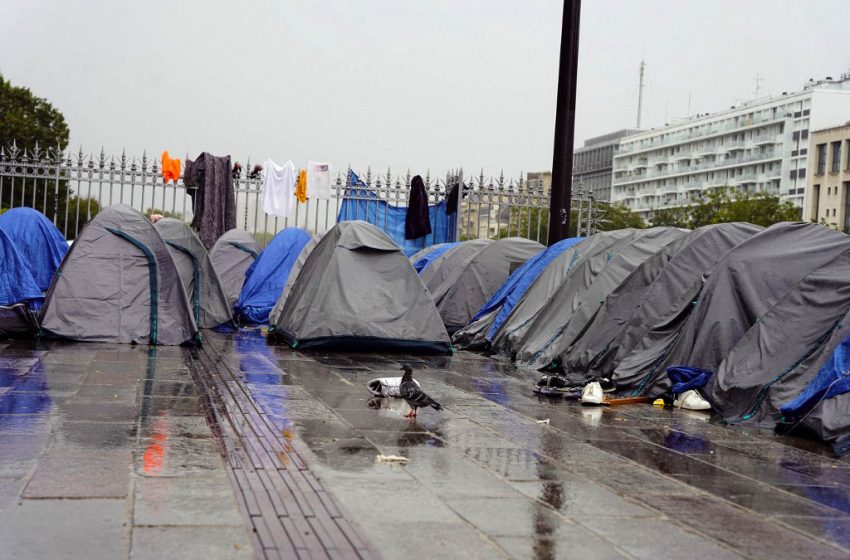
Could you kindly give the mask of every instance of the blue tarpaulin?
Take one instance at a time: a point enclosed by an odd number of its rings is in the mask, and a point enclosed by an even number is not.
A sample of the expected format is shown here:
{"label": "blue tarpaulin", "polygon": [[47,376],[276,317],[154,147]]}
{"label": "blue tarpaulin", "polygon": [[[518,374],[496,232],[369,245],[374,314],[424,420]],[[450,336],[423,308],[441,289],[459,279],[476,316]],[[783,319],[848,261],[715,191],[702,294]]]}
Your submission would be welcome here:
{"label": "blue tarpaulin", "polygon": [[675,394],[680,394],[693,389],[699,389],[705,386],[714,372],[710,370],[686,366],[672,366],[667,368],[667,373],[669,378],[672,383],[671,392]]}
{"label": "blue tarpaulin", "polygon": [[31,208],[25,207],[20,207],[9,210],[0,216],[0,228],[15,244],[37,285],[42,292],[47,291],[54,275],[68,250],[68,244],[61,233],[51,221],[41,213]]}
{"label": "blue tarpaulin", "polygon": [[338,222],[360,220],[370,223],[381,229],[394,240],[408,257],[425,248],[435,244],[454,242],[457,214],[446,215],[446,200],[442,201],[435,205],[429,205],[429,215],[432,233],[423,237],[411,240],[405,239],[405,221],[408,207],[390,205],[379,197],[374,191],[368,190],[355,173],[350,171],[345,195],[341,204],[337,220]]}
{"label": "blue tarpaulin", "polygon": [[277,234],[246,271],[244,284],[238,300],[233,310],[240,319],[250,323],[259,324],[267,322],[271,312],[282,292],[291,269],[301,251],[311,238],[308,232],[300,228],[286,228]]}
{"label": "blue tarpaulin", "polygon": [[42,290],[37,285],[16,245],[4,231],[0,230],[0,266],[0,305],[8,306],[20,303],[29,302],[30,308],[34,310],[40,307],[43,302]]}
{"label": "blue tarpaulin", "polygon": [[420,259],[413,263],[414,269],[420,274],[438,257],[453,247],[458,246],[457,242],[453,243],[446,243],[435,249],[434,249]]}
{"label": "blue tarpaulin", "polygon": [[516,304],[536,279],[551,262],[565,251],[585,238],[576,237],[562,240],[550,246],[527,261],[510,275],[503,285],[477,313],[473,318],[471,322],[475,321],[498,308],[501,308],[486,335],[487,340],[491,340],[499,328],[507,318]]}
{"label": "blue tarpaulin", "polygon": [[850,336],[839,344],[815,377],[796,398],[782,406],[780,410],[784,417],[797,418],[807,413],[821,401],[850,391]]}

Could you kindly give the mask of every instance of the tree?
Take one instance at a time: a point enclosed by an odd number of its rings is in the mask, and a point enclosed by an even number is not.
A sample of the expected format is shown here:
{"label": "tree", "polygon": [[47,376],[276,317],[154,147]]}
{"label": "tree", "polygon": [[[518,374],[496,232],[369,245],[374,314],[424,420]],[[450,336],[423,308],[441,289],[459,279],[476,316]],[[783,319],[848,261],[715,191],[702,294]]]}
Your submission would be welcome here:
{"label": "tree", "polygon": [[656,211],[652,221],[652,226],[670,226],[694,229],[706,225],[733,222],[747,222],[765,227],[784,221],[800,221],[802,212],[789,201],[781,201],[779,197],[765,192],[744,192],[728,187],[709,191],[697,204]]}
{"label": "tree", "polygon": [[643,229],[647,226],[641,217],[622,204],[614,204],[602,203],[595,206],[600,210],[598,218],[598,224],[597,229],[600,231],[610,231],[627,228]]}

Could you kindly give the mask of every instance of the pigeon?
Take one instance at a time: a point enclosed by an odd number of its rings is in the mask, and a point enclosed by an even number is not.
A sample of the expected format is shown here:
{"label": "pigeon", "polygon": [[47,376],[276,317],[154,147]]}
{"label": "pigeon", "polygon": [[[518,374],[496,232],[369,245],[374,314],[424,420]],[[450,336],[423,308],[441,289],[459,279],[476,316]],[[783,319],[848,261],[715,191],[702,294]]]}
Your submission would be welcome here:
{"label": "pigeon", "polygon": [[400,395],[412,409],[406,416],[409,418],[416,417],[418,408],[431,406],[438,411],[442,409],[441,405],[421,390],[417,383],[413,379],[413,370],[409,364],[403,364],[402,369],[404,372],[399,389]]}

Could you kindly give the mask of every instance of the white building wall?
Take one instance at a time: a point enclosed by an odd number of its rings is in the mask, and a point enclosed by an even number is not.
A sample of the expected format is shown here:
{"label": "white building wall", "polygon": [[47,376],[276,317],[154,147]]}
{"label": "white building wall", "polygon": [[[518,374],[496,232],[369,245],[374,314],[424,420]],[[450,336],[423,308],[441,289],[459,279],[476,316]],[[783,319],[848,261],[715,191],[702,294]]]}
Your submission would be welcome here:
{"label": "white building wall", "polygon": [[809,130],[816,124],[850,121],[850,75],[838,80],[808,87],[801,92],[770,99],[756,100],[718,114],[700,116],[659,129],[621,139],[619,148],[614,158],[611,201],[624,204],[649,220],[654,210],[685,205],[696,201],[709,189],[728,185],[747,191],[765,191],[777,194],[801,207],[804,201]]}

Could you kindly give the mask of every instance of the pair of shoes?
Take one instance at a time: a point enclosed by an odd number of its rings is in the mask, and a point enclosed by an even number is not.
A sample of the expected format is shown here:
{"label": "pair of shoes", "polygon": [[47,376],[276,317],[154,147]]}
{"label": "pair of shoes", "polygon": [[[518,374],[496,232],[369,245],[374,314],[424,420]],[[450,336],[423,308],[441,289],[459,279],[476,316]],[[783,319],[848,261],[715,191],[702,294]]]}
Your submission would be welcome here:
{"label": "pair of shoes", "polygon": [[604,399],[604,390],[600,381],[592,381],[583,388],[581,395],[581,405],[601,405]]}
{"label": "pair of shoes", "polygon": [[694,410],[698,411],[703,410],[710,410],[711,406],[709,402],[701,396],[697,390],[692,389],[678,395],[673,404],[674,407],[688,410]]}
{"label": "pair of shoes", "polygon": [[562,376],[548,376],[544,375],[537,383],[533,390],[534,394],[549,396],[572,396],[580,391],[580,387],[575,386]]}

